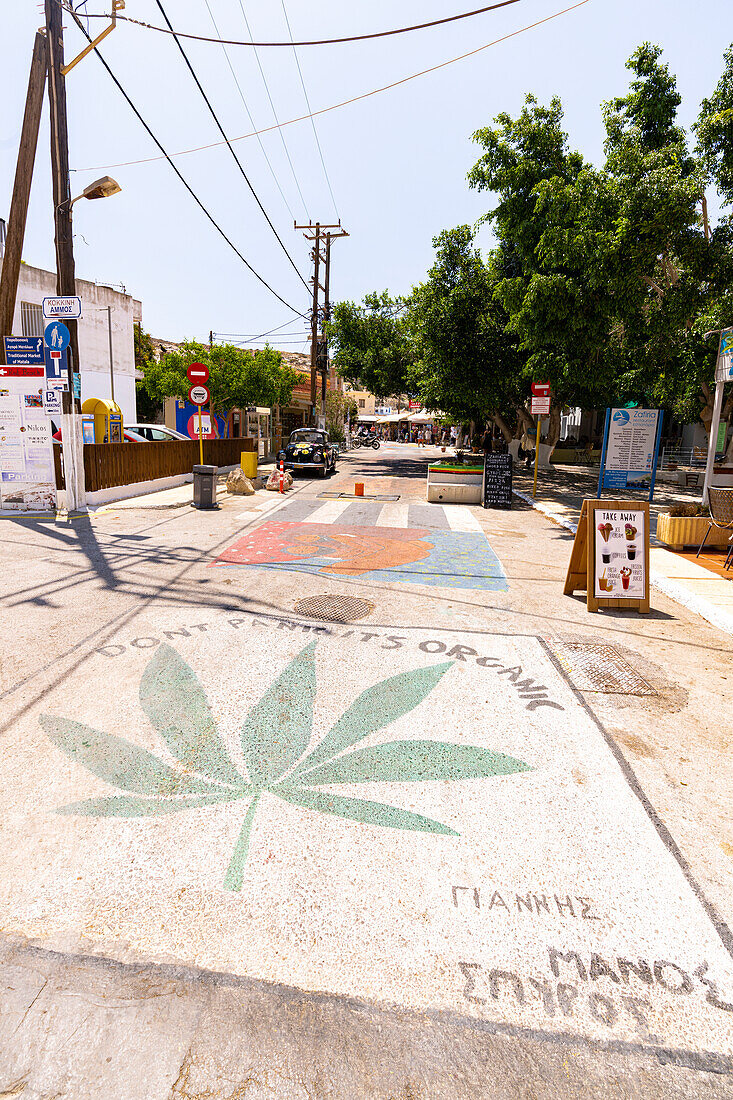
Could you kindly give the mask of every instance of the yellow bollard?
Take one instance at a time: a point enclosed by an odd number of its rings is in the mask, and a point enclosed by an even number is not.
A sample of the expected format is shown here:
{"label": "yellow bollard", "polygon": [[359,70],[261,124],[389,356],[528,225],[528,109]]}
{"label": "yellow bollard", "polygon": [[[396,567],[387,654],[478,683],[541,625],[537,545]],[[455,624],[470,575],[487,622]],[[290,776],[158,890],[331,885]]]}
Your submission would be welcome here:
{"label": "yellow bollard", "polygon": [[242,452],[240,460],[241,469],[246,476],[251,479],[257,476],[258,456],[257,452]]}

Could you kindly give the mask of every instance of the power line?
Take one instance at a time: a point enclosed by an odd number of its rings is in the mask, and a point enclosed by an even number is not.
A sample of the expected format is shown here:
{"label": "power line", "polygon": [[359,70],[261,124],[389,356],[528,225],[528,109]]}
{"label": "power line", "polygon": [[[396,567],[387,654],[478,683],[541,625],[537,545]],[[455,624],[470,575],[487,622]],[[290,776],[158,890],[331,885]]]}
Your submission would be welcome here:
{"label": "power line", "polygon": [[[316,128],[315,123],[308,96],[295,44],[293,43],[292,50],[295,60],[312,128],[328,188],[336,215],[340,222],[340,216],[335,199]],[[285,0],[281,0],[282,8],[291,42],[293,42],[292,32],[285,4]]]}
{"label": "power line", "polygon": [[258,205],[269,226],[296,273],[306,289],[309,290],[308,284],[301,274],[272,222],[247,175],[212,105],[201,84],[185,51],[172,27],[160,0],[156,0],[157,6],[170,29],[177,46],[205,102],[251,193]]}
{"label": "power line", "polygon": [[[280,138],[304,209],[307,217],[311,217],[297,177],[283,131],[273,101],[257,48],[255,48],[254,53],[263,82]],[[245,11],[243,0],[239,0],[239,4],[246,27],[251,40],[253,41],[253,37]]]}
{"label": "power line", "polygon": [[[163,146],[141,114],[104,58],[99,51],[98,47],[94,47],[94,51],[114,83],[152,140],[161,151],[162,157],[153,159],[166,159],[173,170],[207,218],[256,279],[284,305],[299,317],[302,313],[280,296],[246,259],[234,244],[211,214],[183,176]],[[73,11],[72,16],[81,31],[90,43],[93,41]]]}
{"label": "power line", "polygon": [[[485,50],[542,25],[585,5],[591,0],[578,0],[580,1],[538,21],[520,28],[472,50],[388,84],[320,109],[311,113],[314,118],[382,93],[471,57]],[[151,157],[71,170],[90,172],[102,171],[154,162],[163,159],[162,157]],[[312,115],[306,114],[279,124],[233,138],[230,141],[244,140],[260,134],[307,120]],[[225,142],[216,142],[177,151],[170,156],[182,156],[204,151],[221,146]]]}
{"label": "power line", "polygon": [[[266,41],[260,42],[222,39],[178,32],[179,36],[191,40],[240,46],[262,47],[315,46],[348,43],[376,39],[426,29],[469,18],[519,2],[519,0],[500,0],[500,2],[471,11],[450,16],[420,24],[383,31],[345,37],[302,41]],[[116,18],[144,28],[162,33],[173,33],[165,28],[118,14]],[[109,14],[95,13],[87,17],[109,19]]]}
{"label": "power line", "polygon": [[[222,49],[247,115],[253,127],[256,126],[230,58],[226,47],[222,42]],[[289,214],[293,217],[293,212],[283,191],[277,176],[270,161],[260,136],[258,134],[258,143],[269,169],[276,186],[288,210]],[[204,0],[207,9],[213,25],[218,35],[219,29],[209,3],[209,0]]]}

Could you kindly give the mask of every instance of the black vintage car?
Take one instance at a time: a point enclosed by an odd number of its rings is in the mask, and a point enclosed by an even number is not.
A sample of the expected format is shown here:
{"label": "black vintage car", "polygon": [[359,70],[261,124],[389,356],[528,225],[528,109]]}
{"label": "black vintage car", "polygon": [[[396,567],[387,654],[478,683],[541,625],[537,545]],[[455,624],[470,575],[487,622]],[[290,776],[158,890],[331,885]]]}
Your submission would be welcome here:
{"label": "black vintage car", "polygon": [[318,429],[302,428],[293,432],[285,449],[278,453],[277,459],[278,465],[283,457],[286,470],[315,470],[323,477],[336,468],[337,450],[330,442],[326,432]]}

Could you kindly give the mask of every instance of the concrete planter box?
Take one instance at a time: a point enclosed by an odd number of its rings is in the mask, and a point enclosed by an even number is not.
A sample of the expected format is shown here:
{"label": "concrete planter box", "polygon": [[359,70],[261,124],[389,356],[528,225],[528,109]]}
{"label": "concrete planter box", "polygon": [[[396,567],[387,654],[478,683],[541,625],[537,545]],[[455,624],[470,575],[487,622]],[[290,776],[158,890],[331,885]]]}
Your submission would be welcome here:
{"label": "concrete planter box", "polygon": [[455,467],[448,468],[437,465],[428,469],[427,492],[427,500],[431,502],[446,503],[476,504],[481,503],[483,476],[483,470],[476,469]]}
{"label": "concrete planter box", "polygon": [[[707,517],[673,517],[668,514],[664,513],[658,516],[656,534],[657,539],[676,552],[688,547],[699,547],[709,526],[709,521]],[[730,532],[722,531],[712,527],[706,543],[706,547],[727,548]]]}

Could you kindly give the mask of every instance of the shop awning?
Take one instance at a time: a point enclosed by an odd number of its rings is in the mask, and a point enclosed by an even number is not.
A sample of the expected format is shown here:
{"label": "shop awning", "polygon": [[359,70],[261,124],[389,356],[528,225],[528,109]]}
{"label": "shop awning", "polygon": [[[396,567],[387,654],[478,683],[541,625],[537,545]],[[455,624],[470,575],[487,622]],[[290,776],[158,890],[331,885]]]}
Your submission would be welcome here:
{"label": "shop awning", "polygon": [[401,413],[394,413],[379,417],[377,422],[381,424],[391,423],[395,423],[409,420],[409,411],[405,411]]}
{"label": "shop awning", "polygon": [[424,410],[421,410],[410,415],[409,418],[410,423],[433,423],[439,414],[432,414],[428,413]]}

